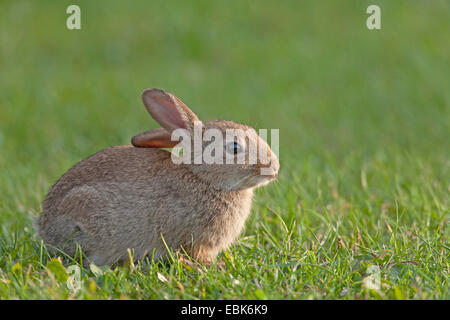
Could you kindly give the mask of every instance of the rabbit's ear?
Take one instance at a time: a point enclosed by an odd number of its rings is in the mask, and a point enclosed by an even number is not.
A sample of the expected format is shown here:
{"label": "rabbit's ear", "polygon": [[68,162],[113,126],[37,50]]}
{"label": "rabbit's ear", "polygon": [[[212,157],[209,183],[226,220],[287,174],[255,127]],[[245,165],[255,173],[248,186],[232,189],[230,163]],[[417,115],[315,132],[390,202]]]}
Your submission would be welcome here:
{"label": "rabbit's ear", "polygon": [[179,141],[171,141],[171,135],[166,129],[162,128],[156,129],[144,132],[137,135],[132,138],[132,144],[137,147],[160,148],[173,148]]}
{"label": "rabbit's ear", "polygon": [[191,130],[194,128],[194,121],[199,121],[198,117],[179,99],[176,96],[161,89],[154,88],[150,89],[147,89],[143,92],[142,97],[143,102],[151,116],[162,126],[170,132],[176,129],[181,128]]}

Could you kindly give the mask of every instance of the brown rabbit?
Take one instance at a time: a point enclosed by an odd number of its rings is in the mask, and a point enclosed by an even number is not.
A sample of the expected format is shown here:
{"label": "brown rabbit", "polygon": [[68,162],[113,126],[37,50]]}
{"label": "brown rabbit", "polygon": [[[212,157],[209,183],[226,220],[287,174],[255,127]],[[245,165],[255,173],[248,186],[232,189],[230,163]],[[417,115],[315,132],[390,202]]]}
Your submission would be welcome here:
{"label": "brown rabbit", "polygon": [[[132,146],[116,146],[105,149],[80,162],[63,175],[51,189],[43,203],[43,212],[37,224],[39,234],[50,249],[55,247],[73,256],[78,244],[89,259],[97,265],[110,264],[127,259],[127,249],[134,249],[134,258],[139,259],[147,254],[159,258],[166,258],[167,251],[166,246],[174,250],[183,249],[197,259],[206,263],[212,262],[218,253],[229,246],[239,235],[250,212],[253,189],[276,178],[279,167],[278,159],[263,140],[250,127],[230,121],[217,120],[201,123],[196,116],[183,102],[173,95],[160,89],[146,89],[141,96],[149,114],[164,127],[148,131],[132,138]],[[245,162],[240,164],[204,164],[174,163],[175,154],[159,148],[172,148],[179,142],[170,140],[175,129],[183,129],[192,136],[195,124],[199,124],[203,133],[208,129],[215,129],[225,135],[227,129],[241,129],[251,133],[244,137],[238,136],[236,141],[224,147],[224,155],[236,157],[240,154],[246,155]],[[256,146],[267,152],[269,163],[258,161],[250,165],[248,146]],[[202,141],[202,147],[206,147],[212,141]],[[262,169],[266,170],[266,174],[261,174]]]}

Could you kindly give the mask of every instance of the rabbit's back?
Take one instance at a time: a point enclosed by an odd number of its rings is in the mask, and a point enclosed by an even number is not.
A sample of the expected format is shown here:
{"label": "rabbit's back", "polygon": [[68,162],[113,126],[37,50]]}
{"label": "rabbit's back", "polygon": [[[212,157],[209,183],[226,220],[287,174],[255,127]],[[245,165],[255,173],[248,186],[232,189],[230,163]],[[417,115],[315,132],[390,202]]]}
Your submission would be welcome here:
{"label": "rabbit's back", "polygon": [[87,158],[79,162],[64,174],[51,189],[43,203],[43,212],[51,212],[56,210],[59,203],[62,199],[69,191],[78,186],[93,184],[106,183],[127,182],[145,180],[155,175],[163,175],[167,172],[172,170],[175,165],[171,162],[170,152],[161,149],[145,148],[137,148],[130,146],[116,146],[102,150]]}

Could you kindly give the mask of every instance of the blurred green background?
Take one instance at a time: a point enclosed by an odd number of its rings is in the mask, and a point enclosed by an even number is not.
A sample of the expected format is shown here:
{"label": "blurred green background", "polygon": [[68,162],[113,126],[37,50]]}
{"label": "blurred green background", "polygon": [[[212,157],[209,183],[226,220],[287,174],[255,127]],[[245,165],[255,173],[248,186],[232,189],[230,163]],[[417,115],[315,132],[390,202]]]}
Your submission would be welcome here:
{"label": "blurred green background", "polygon": [[[1,0],[0,5],[0,222],[4,236],[31,224],[28,216],[40,213],[40,205],[48,189],[64,172],[78,161],[108,146],[128,144],[132,135],[158,126],[145,111],[139,96],[146,87],[159,87],[176,94],[203,119],[227,119],[249,124],[257,128],[279,128],[281,173],[277,183],[258,192],[254,212],[248,224],[247,236],[259,231],[258,219],[267,214],[265,206],[270,206],[286,219],[300,219],[297,225],[306,225],[325,235],[336,220],[343,225],[340,235],[344,239],[362,228],[381,244],[389,238],[382,219],[395,218],[408,230],[424,226],[423,233],[439,229],[439,239],[445,242],[448,232],[447,224],[449,183],[450,89],[450,1],[445,1],[178,1],[43,1]],[[66,7],[73,3],[81,7],[82,30],[66,29]],[[366,9],[371,3],[381,6],[381,30],[368,30]],[[365,218],[350,220],[348,211],[366,214]]]}
{"label": "blurred green background", "polygon": [[236,1],[197,1],[193,3],[178,1],[75,1],[82,9],[82,30],[66,30],[66,8],[71,1],[20,1],[2,1],[0,9],[1,114],[2,150],[14,152],[17,162],[38,160],[43,154],[44,166],[56,161],[48,159],[49,154],[63,150],[80,156],[108,145],[129,143],[130,136],[155,125],[145,112],[139,95],[146,87],[161,87],[178,95],[204,119],[215,118],[233,119],[262,128],[280,128],[283,153],[294,149],[302,155],[327,152],[344,155],[356,149],[375,150],[387,148],[428,152],[438,158],[448,147],[450,54],[448,1],[375,1],[382,7],[382,30],[372,32],[366,28],[366,8],[372,1],[291,1],[271,2]]}

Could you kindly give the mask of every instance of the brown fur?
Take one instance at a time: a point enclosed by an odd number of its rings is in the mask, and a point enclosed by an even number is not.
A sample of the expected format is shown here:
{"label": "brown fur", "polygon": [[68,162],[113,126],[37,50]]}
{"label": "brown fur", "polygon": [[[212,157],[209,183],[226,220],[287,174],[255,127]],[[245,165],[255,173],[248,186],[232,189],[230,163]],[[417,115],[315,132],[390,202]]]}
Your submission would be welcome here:
{"label": "brown fur", "polygon": [[[230,245],[242,231],[251,208],[253,188],[272,179],[258,176],[259,165],[177,165],[172,162],[170,151],[154,148],[139,148],[132,146],[118,146],[105,149],[80,162],[63,175],[51,189],[43,204],[43,213],[38,222],[39,234],[49,246],[61,249],[70,255],[75,254],[77,243],[91,260],[98,265],[114,263],[126,259],[128,248],[134,249],[135,259],[154,254],[156,258],[165,257],[167,252],[163,239],[169,248],[176,250],[183,248],[194,257],[206,262],[212,261],[219,252]],[[204,124],[223,130],[232,126],[246,127],[233,122],[213,121]],[[274,162],[274,171],[276,176],[279,165],[275,155],[271,155]],[[261,138],[255,138],[254,143],[263,143]],[[142,141],[146,145],[152,145],[152,141]],[[182,115],[185,120],[194,117]]]}

